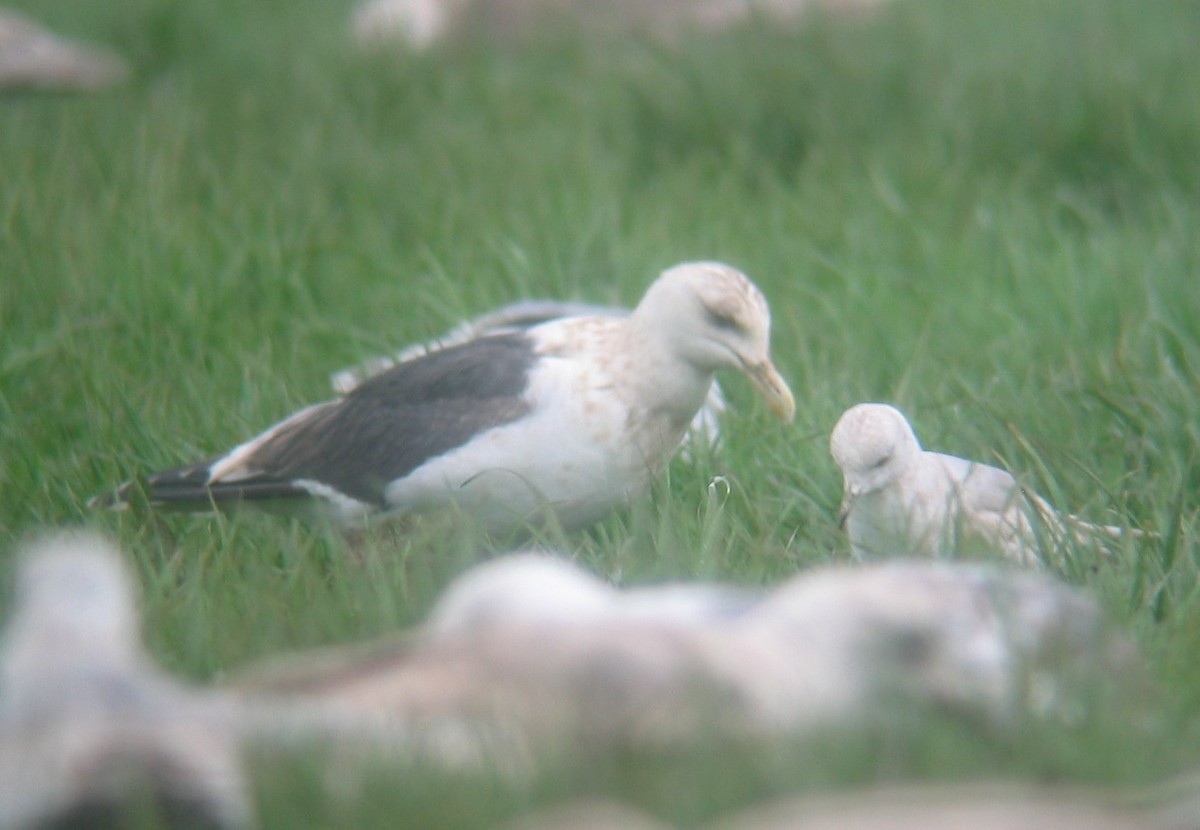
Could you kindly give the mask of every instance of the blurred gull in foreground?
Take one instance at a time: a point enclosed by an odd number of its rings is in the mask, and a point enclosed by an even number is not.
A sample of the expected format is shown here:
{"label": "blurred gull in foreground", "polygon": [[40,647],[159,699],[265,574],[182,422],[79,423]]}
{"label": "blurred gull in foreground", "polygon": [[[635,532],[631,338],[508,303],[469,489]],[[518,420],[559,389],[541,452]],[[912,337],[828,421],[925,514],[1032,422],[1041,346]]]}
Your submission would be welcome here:
{"label": "blurred gull in foreground", "polygon": [[633,32],[649,34],[667,40],[690,31],[718,31],[762,18],[775,26],[792,23],[815,10],[826,14],[855,15],[872,11],[883,5],[883,0],[606,0],[602,4],[589,0],[367,0],[354,14],[351,26],[354,38],[363,45],[397,42],[422,50],[452,37],[475,34],[490,39],[516,40],[531,34],[552,32],[554,27],[590,34]]}
{"label": "blurred gull in foreground", "polygon": [[[965,785],[919,785],[880,787],[835,794],[799,796],[777,799],[727,815],[700,826],[700,830],[1195,830],[1196,792],[1148,803],[1156,794],[1142,791],[1117,792],[1089,788],[997,782]],[[609,800],[589,799],[537,810],[502,825],[501,830],[671,830],[675,828],[623,804]]]}
{"label": "blurred gull in foreground", "polygon": [[826,568],[799,575],[761,597],[720,586],[675,584],[619,591],[574,566],[543,554],[525,554],[484,564],[452,584],[435,607],[428,623],[405,638],[352,648],[329,649],[246,670],[229,687],[262,716],[262,733],[358,734],[363,745],[383,744],[396,752],[434,757],[452,766],[489,764],[519,772],[546,751],[683,748],[712,736],[771,742],[840,729],[868,729],[909,708],[933,717],[948,717],[996,735],[1025,720],[1078,724],[1111,706],[1140,705],[1148,684],[1132,644],[1108,625],[1097,606],[1081,594],[1041,575],[950,563],[896,562],[853,568]]}
{"label": "blurred gull in foreground", "polygon": [[20,559],[13,608],[0,653],[0,828],[124,826],[122,817],[154,815],[168,826],[235,828],[252,824],[252,818],[229,714],[218,702],[201,698],[156,671],[141,649],[135,591],[116,551],[94,535],[64,533],[29,546]]}
{"label": "blurred gull in foreground", "polygon": [[124,80],[128,74],[128,66],[113,53],[57,36],[23,16],[0,7],[0,91],[16,89],[60,90],[92,90],[110,86]]}
{"label": "blurred gull in foreground", "polygon": [[375,762],[433,761],[451,770],[492,770],[523,779],[545,763],[629,753],[699,749],[727,739],[752,747],[883,728],[907,713],[949,719],[997,739],[1026,724],[1135,723],[1147,717],[1151,688],[1131,643],[1108,625],[1093,601],[1041,575],[950,563],[892,562],[873,566],[824,568],[798,576],[765,593],[690,582],[619,589],[558,558],[533,552],[495,560],[465,573],[447,588],[424,625],[391,640],[323,649],[246,668],[214,690],[191,691],[154,670],[139,645],[134,591],[114,552],[96,537],[69,533],[35,545],[21,561],[16,598],[0,658],[0,830],[109,822],[150,809],[169,825],[234,828],[253,823],[240,757],[244,750],[267,762],[326,748],[326,770],[343,782]]}
{"label": "blurred gull in foreground", "polygon": [[1071,515],[1057,513],[1044,499],[1021,486],[1010,473],[996,467],[922,449],[909,422],[900,411],[886,404],[861,403],[846,411],[834,427],[830,440],[831,453],[844,475],[844,497],[840,515],[856,558],[895,555],[918,555],[939,558],[979,542],[1019,564],[1029,566],[1043,565],[1043,551],[1052,551],[1069,541],[1101,544],[1121,538],[1123,528],[1094,525]]}

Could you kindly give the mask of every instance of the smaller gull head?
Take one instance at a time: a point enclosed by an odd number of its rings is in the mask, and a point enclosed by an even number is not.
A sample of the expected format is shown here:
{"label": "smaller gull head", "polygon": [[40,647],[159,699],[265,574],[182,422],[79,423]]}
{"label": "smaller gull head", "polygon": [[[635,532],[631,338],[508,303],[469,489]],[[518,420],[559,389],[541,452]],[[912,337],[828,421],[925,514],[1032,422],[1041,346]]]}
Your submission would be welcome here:
{"label": "smaller gull head", "polygon": [[698,369],[709,372],[722,368],[734,369],[745,374],[777,415],[789,423],[795,415],[795,400],[789,388],[772,363],[769,350],[770,312],[763,294],[743,273],[721,262],[686,262],[664,271],[648,291],[633,315],[648,327],[663,331],[678,342],[677,352]]}
{"label": "smaller gull head", "polygon": [[860,495],[878,490],[894,481],[921,452],[920,444],[909,422],[901,412],[890,405],[874,403],[862,403],[850,408],[840,417],[831,434],[830,447],[831,454],[843,473],[848,494]]}

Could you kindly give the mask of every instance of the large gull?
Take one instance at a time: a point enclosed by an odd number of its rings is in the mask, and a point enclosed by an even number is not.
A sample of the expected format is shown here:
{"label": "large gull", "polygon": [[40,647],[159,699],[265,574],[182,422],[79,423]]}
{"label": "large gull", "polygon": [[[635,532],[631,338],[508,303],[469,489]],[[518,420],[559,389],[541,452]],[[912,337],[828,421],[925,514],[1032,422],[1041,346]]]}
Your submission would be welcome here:
{"label": "large gull", "polygon": [[649,487],[679,447],[689,424],[706,399],[716,370],[729,367],[745,374],[779,416],[790,422],[795,409],[792,393],[769,359],[769,309],[761,292],[737,269],[715,262],[688,262],[667,270],[652,284],[629,318],[597,316],[555,320],[527,329],[482,337],[401,363],[370,378],[337,399],[307,407],[224,455],[151,475],[92,501],[94,507],[124,507],[141,490],[152,505],[199,508],[254,502],[324,501],[337,521],[351,527],[370,514],[401,514],[455,503],[489,530],[500,532],[551,516],[566,530],[587,526]]}
{"label": "large gull", "polygon": [[[353,367],[341,370],[331,375],[331,385],[336,393],[347,394],[368,379],[393,367],[398,363],[425,356],[433,351],[465,343],[478,338],[498,333],[525,330],[555,319],[590,316],[629,317],[630,308],[546,299],[534,299],[510,303],[461,323],[432,341],[407,346],[394,355],[375,357]],[[695,439],[710,447],[716,446],[720,438],[720,416],[728,406],[718,381],[714,380],[704,403],[693,419],[688,431],[689,443]]]}
{"label": "large gull", "polygon": [[846,410],[831,432],[831,454],[844,474],[844,498],[840,514],[855,556],[920,555],[939,557],[979,543],[1022,565],[1042,565],[1047,544],[1051,550],[1070,539],[1082,543],[1110,541],[1121,537],[1122,528],[1094,525],[1071,515],[1058,513],[1046,500],[1020,485],[1008,471],[950,455],[923,450],[907,418],[897,409],[887,404],[863,403]]}

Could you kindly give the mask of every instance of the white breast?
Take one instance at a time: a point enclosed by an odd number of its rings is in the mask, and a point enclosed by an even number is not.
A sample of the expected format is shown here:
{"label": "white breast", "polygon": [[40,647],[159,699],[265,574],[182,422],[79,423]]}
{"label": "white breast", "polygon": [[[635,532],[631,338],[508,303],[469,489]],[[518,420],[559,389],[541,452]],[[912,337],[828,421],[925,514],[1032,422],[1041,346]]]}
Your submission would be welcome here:
{"label": "white breast", "polygon": [[659,472],[667,456],[676,448],[683,435],[656,435],[646,430],[647,418],[628,402],[627,390],[610,358],[596,358],[612,352],[595,348],[594,339],[605,331],[588,332],[588,348],[573,348],[556,341],[562,327],[549,323],[540,337],[542,354],[532,372],[525,396],[531,412],[516,421],[485,431],[457,449],[429,461],[387,488],[384,496],[391,510],[403,511],[445,504],[447,492],[468,512],[490,527],[502,528],[551,508],[565,529],[589,524],[645,489]]}

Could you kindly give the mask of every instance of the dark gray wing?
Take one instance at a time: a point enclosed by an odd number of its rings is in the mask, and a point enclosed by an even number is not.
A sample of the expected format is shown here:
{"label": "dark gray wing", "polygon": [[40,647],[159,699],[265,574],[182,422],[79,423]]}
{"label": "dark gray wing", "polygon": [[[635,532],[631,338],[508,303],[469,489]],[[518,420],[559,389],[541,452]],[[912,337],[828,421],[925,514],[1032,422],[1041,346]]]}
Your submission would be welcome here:
{"label": "dark gray wing", "polygon": [[[299,479],[319,482],[360,501],[382,505],[384,488],[430,459],[466,444],[476,434],[520,418],[530,410],[523,396],[536,357],[532,340],[523,333],[509,333],[480,338],[405,362],[369,379],[341,399],[313,407],[277,426],[237,466],[237,470],[209,484],[212,469],[222,457],[150,475],[145,484],[151,503],[204,504],[226,501],[275,499],[311,495],[295,483]],[[125,487],[108,504],[125,501]]]}
{"label": "dark gray wing", "polygon": [[400,363],[422,358],[435,351],[452,347],[480,337],[528,329],[548,321],[571,317],[593,316],[608,317],[627,317],[631,312],[624,307],[594,305],[580,302],[542,299],[520,301],[500,307],[459,325],[432,341],[408,346],[393,356],[373,358],[358,366],[342,370],[331,376],[331,386],[339,393],[348,393],[368,379]]}

